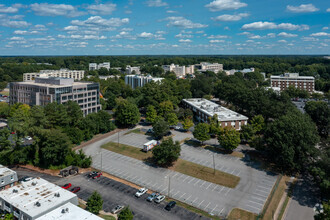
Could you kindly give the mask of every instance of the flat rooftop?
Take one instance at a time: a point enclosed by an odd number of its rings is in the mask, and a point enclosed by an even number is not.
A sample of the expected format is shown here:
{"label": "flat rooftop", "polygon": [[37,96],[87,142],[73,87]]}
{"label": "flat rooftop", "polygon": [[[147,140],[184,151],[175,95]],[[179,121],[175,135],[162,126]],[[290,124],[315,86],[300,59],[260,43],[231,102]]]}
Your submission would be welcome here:
{"label": "flat rooftop", "polygon": [[227,121],[244,120],[248,120],[248,117],[221,106],[221,105],[215,103],[206,99],[200,98],[194,98],[190,99],[184,99],[182,100],[194,107],[212,117],[213,115],[217,114],[218,116],[218,121]]}
{"label": "flat rooftop", "polygon": [[[61,205],[65,202],[77,197],[77,195],[43,179],[38,177],[31,180],[27,182],[23,182],[17,185],[6,190],[1,191],[0,198],[4,200],[25,213],[32,217],[39,215],[46,212],[54,207]],[[40,206],[36,206],[36,202],[39,202]],[[59,197],[55,196],[55,194],[59,195]]]}
{"label": "flat rooftop", "polygon": [[16,174],[16,172],[2,165],[0,165],[0,177],[2,177]]}
{"label": "flat rooftop", "polygon": [[286,76],[284,75],[274,76],[273,75],[269,78],[274,79],[314,79],[314,77],[312,76]]}
{"label": "flat rooftop", "polygon": [[103,220],[103,219],[79,207],[69,202],[42,216],[36,219],[37,220]]}
{"label": "flat rooftop", "polygon": [[88,84],[93,84],[93,82],[73,82],[72,84],[68,85],[59,85],[51,84],[41,83],[37,83],[34,81],[27,81],[25,82],[15,82],[15,84],[24,85],[30,85],[44,87],[55,88],[59,88],[73,86],[80,86]]}

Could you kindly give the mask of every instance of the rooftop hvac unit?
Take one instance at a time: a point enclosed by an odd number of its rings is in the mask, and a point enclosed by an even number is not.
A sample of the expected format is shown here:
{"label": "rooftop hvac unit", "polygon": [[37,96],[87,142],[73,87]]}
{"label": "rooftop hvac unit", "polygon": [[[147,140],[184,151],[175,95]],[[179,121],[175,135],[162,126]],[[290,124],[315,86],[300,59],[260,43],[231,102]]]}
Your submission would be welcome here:
{"label": "rooftop hvac unit", "polygon": [[55,197],[60,197],[60,193],[55,193]]}
{"label": "rooftop hvac unit", "polygon": [[40,202],[36,202],[35,205],[35,206],[40,207],[41,206]]}
{"label": "rooftop hvac unit", "polygon": [[37,183],[38,182],[32,182],[32,184],[34,187]]}
{"label": "rooftop hvac unit", "polygon": [[17,193],[19,191],[17,189],[13,189],[13,193]]}

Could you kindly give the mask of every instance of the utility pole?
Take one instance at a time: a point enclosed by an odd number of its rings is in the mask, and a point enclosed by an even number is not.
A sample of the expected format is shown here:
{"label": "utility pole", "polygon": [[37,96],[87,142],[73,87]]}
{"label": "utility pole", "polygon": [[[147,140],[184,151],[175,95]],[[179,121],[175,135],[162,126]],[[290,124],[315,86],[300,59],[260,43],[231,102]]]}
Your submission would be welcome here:
{"label": "utility pole", "polygon": [[120,131],[118,131],[118,149],[119,147],[119,135]]}
{"label": "utility pole", "polygon": [[213,162],[214,172],[214,176],[215,174],[215,163],[214,152],[213,155]]}
{"label": "utility pole", "polygon": [[102,148],[100,152],[101,160],[101,172],[103,168],[103,164],[102,157],[103,159],[102,154]]}
{"label": "utility pole", "polygon": [[171,176],[169,174],[169,178],[168,189],[168,197],[170,197],[170,182]]}

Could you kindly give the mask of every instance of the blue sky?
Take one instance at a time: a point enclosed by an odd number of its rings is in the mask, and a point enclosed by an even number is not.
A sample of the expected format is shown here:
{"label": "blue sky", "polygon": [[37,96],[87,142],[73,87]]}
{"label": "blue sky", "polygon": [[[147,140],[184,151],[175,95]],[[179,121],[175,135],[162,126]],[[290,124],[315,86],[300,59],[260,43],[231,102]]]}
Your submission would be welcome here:
{"label": "blue sky", "polygon": [[106,55],[181,54],[329,54],[330,50],[330,2],[322,0],[195,0],[152,0],[74,1],[61,1],[57,0],[39,1],[22,0],[18,1],[0,0],[0,55]]}

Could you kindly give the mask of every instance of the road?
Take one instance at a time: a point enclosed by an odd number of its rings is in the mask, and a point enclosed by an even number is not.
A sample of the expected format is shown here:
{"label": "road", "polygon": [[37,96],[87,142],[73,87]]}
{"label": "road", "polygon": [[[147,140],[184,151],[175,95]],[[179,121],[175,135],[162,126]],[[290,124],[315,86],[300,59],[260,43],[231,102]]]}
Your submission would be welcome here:
{"label": "road", "polygon": [[14,169],[18,174],[19,178],[24,176],[41,177],[60,186],[70,182],[72,185],[71,189],[76,186],[82,187],[81,189],[77,194],[78,197],[86,201],[93,192],[96,191],[100,193],[104,201],[103,206],[103,211],[110,212],[117,204],[122,204],[130,207],[134,214],[134,219],[143,220],[155,219],[166,220],[170,219],[177,220],[183,219],[190,220],[206,220],[207,218],[203,217],[178,206],[177,206],[169,212],[164,209],[166,202],[162,202],[160,205],[153,202],[147,202],[146,199],[148,195],[146,194],[140,198],[136,198],[134,195],[137,190],[129,186],[111,179],[102,176],[99,178],[94,180],[87,178],[87,174],[72,176],[64,178],[56,177],[45,174],[41,174],[33,171],[22,169]]}
{"label": "road", "polygon": [[[251,162],[242,160],[238,158],[226,155],[219,154],[215,154],[216,169],[242,177],[239,185],[234,189],[218,185],[188,176],[166,169],[153,167],[148,165],[141,161],[102,149],[100,150],[101,145],[110,141],[125,144],[141,148],[144,143],[151,139],[148,136],[132,133],[127,134],[126,130],[119,134],[115,134],[101,141],[96,142],[84,148],[85,153],[93,157],[93,167],[97,168],[114,175],[142,186],[145,186],[153,190],[168,194],[168,187],[170,184],[170,195],[171,197],[189,204],[213,214],[221,216],[226,216],[232,208],[237,207],[256,213],[260,212],[276,180],[276,176],[272,173],[268,173],[259,169],[257,165]],[[181,155],[182,158],[209,167],[213,167],[212,160],[213,153],[207,150],[196,148],[183,144]],[[174,139],[181,140],[192,134],[183,133],[174,131]],[[103,163],[101,163],[101,154]]]}

